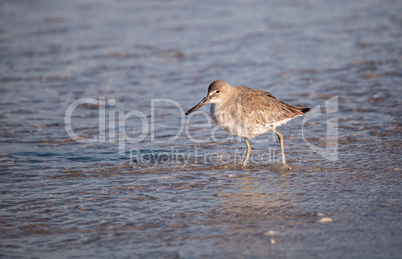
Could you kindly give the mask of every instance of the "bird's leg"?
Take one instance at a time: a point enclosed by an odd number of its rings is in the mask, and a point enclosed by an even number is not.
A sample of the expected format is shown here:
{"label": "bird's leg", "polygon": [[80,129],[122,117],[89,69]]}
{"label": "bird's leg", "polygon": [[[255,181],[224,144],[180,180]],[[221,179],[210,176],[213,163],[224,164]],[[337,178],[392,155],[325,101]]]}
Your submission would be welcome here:
{"label": "bird's leg", "polygon": [[242,169],[244,169],[246,167],[249,157],[251,153],[251,147],[247,138],[244,138],[247,146],[247,151],[245,159],[244,158]]}
{"label": "bird's leg", "polygon": [[288,167],[289,170],[291,170],[291,169],[286,163],[284,149],[283,137],[281,133],[280,133],[274,129],[271,130],[275,133],[276,133],[280,142],[281,148],[282,161],[282,165]]}

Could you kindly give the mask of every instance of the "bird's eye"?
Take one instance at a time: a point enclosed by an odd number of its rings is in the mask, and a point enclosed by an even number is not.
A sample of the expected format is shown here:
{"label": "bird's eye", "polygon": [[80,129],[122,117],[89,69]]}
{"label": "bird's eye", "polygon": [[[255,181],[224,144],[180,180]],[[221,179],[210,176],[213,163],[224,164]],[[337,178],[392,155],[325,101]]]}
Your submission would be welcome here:
{"label": "bird's eye", "polygon": [[218,90],[217,89],[216,93],[220,93],[222,91]]}

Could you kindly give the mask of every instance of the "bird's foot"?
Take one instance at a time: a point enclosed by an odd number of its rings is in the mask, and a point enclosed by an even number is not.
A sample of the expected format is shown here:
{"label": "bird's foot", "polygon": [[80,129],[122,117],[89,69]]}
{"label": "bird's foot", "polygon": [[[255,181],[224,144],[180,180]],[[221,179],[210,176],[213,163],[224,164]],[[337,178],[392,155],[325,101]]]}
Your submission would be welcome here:
{"label": "bird's foot", "polygon": [[283,164],[277,164],[273,166],[273,170],[283,173],[289,172],[293,170],[293,168],[287,164],[285,163]]}
{"label": "bird's foot", "polygon": [[289,167],[291,166],[285,163],[284,163],[280,165],[281,169],[281,170],[288,171],[292,171],[292,167]]}
{"label": "bird's foot", "polygon": [[289,164],[284,163],[283,165],[282,163],[282,167],[286,170],[291,171],[292,170],[291,166],[287,165]]}

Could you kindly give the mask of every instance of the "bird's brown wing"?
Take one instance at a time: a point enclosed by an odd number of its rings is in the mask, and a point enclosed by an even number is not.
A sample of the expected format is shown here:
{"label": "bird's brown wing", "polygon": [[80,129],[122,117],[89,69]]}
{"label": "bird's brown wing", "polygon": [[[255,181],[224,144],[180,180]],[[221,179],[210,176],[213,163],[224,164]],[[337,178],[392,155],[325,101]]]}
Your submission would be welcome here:
{"label": "bird's brown wing", "polygon": [[291,119],[300,115],[304,115],[303,110],[308,109],[303,107],[294,106],[280,101],[270,93],[260,90],[243,87],[239,87],[239,93],[238,97],[236,101],[241,107],[242,112],[242,116],[246,116],[249,123],[260,124],[269,124],[279,122],[285,120]]}

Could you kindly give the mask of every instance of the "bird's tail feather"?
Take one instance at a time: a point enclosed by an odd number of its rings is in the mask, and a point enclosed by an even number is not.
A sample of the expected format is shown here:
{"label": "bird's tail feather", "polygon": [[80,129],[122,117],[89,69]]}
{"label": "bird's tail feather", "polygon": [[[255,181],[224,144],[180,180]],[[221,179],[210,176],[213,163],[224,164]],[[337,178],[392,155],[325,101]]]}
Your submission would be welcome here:
{"label": "bird's tail feather", "polygon": [[306,115],[311,109],[312,108],[301,107],[288,104],[284,102],[280,102],[284,105],[291,115],[290,117],[298,116],[302,115]]}

